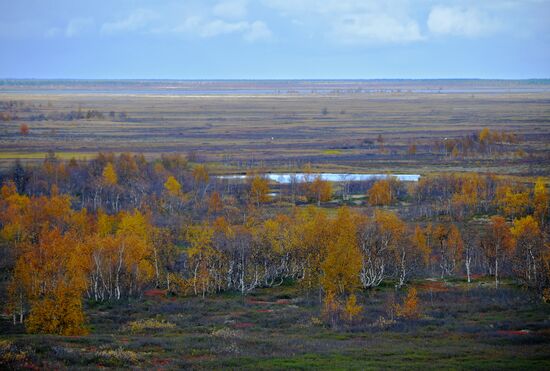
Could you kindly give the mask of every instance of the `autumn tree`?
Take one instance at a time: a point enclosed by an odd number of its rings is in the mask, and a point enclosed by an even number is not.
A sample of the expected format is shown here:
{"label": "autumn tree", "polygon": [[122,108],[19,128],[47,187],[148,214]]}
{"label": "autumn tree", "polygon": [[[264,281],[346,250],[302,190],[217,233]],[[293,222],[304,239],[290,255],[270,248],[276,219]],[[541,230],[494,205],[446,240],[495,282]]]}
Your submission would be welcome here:
{"label": "autumn tree", "polygon": [[417,291],[415,287],[410,287],[407,292],[407,294],[404,300],[402,305],[398,306],[396,312],[397,316],[409,319],[414,319],[420,317],[420,310],[419,306],[418,301]]}
{"label": "autumn tree", "polygon": [[299,276],[300,278],[300,284],[308,293],[321,287],[322,271],[322,264],[326,257],[331,239],[332,231],[331,224],[326,212],[322,209],[311,206],[304,209],[294,210],[293,220],[295,221],[295,237],[299,242],[296,246],[296,255],[301,267]]}
{"label": "autumn tree", "polygon": [[164,189],[167,195],[166,199],[169,211],[172,211],[175,204],[177,208],[177,204],[181,203],[183,194],[181,184],[170,174],[164,184]]}
{"label": "autumn tree", "polygon": [[545,248],[542,236],[538,222],[530,215],[513,221],[513,225],[510,231],[515,240],[514,268],[520,279],[526,284],[535,287],[544,281],[544,252]]}
{"label": "autumn tree", "polygon": [[376,181],[367,193],[368,198],[370,206],[385,206],[390,205],[393,201],[391,186],[389,180],[385,179],[380,180]]}
{"label": "autumn tree", "polygon": [[529,192],[521,187],[514,187],[507,185],[503,185],[496,188],[495,202],[504,215],[508,217],[516,218],[524,215],[529,207],[530,201]]}
{"label": "autumn tree", "polygon": [[192,172],[193,183],[195,194],[195,202],[203,198],[206,193],[208,187],[209,177],[208,171],[205,165],[196,165]]}
{"label": "autumn tree", "polygon": [[29,126],[26,124],[24,123],[20,125],[19,131],[21,135],[26,136],[29,134]]}
{"label": "autumn tree", "polygon": [[484,199],[484,194],[486,186],[485,180],[477,174],[466,174],[458,178],[459,188],[453,195],[451,200],[454,211],[454,214],[461,218],[465,216],[469,212],[473,212]]}
{"label": "autumn tree", "polygon": [[449,276],[453,275],[457,266],[462,256],[464,246],[460,231],[453,223],[448,229],[439,224],[433,231],[433,235],[437,248],[436,250],[437,254],[437,258],[441,271],[441,277]]}
{"label": "autumn tree", "polygon": [[463,234],[463,260],[467,277],[467,282],[471,284],[472,274],[472,270],[475,261],[478,256],[479,258],[480,244],[483,249],[484,244],[480,239],[479,234],[477,230],[478,226],[470,226]]}
{"label": "autumn tree", "polygon": [[186,236],[189,243],[189,247],[187,251],[187,255],[190,260],[190,265],[193,276],[193,289],[196,296],[200,290],[204,297],[209,288],[211,261],[215,253],[215,251],[212,246],[213,229],[207,225],[199,225],[197,226],[191,226],[187,228]]}
{"label": "autumn tree", "polygon": [[346,303],[344,309],[347,321],[352,322],[361,312],[363,308],[362,306],[357,303],[357,298],[355,294],[352,294],[347,298]]}
{"label": "autumn tree", "polygon": [[103,182],[106,186],[114,186],[118,184],[118,176],[114,167],[112,163],[108,163],[103,170],[102,174],[102,178]]}
{"label": "autumn tree", "polygon": [[513,246],[513,238],[505,219],[500,216],[493,216],[491,219],[488,239],[485,243],[491,252],[490,255],[493,259],[494,265],[495,287],[498,288],[499,282],[499,269],[502,264],[500,263],[512,252]]}
{"label": "autumn tree", "polygon": [[331,183],[322,179],[321,176],[317,176],[309,185],[308,190],[308,194],[310,199],[315,200],[318,206],[320,206],[321,202],[327,202],[331,200],[332,194],[332,188]]}
{"label": "autumn tree", "polygon": [[78,242],[79,238],[73,231],[63,234],[58,227],[51,228],[44,223],[35,241],[28,240],[20,246],[21,252],[16,264],[13,277],[8,289],[10,296],[10,305],[13,310],[20,310],[20,319],[23,319],[23,307],[27,302],[30,307],[30,312],[26,325],[27,331],[35,333],[52,333],[64,335],[78,335],[86,333],[81,298],[86,286],[85,276],[81,267],[81,258]]}
{"label": "autumn tree", "polygon": [[[356,232],[356,228],[353,216],[349,209],[344,207],[339,209],[337,217],[332,224],[333,234],[324,260],[321,267],[323,272],[322,281],[322,285],[326,294],[326,298],[331,302],[334,300],[340,308],[341,304],[346,301],[348,297],[354,293],[360,283],[359,278],[359,274],[361,270],[361,256],[357,241]],[[340,298],[344,298],[342,303]]]}
{"label": "autumn tree", "polygon": [[173,197],[177,197],[181,195],[182,190],[181,189],[181,185],[173,176],[169,176],[164,184],[164,187],[168,194]]}
{"label": "autumn tree", "polygon": [[345,207],[338,210],[338,215],[332,224],[333,232],[331,243],[328,247],[327,255],[322,265],[324,274],[322,282],[325,291],[330,291],[340,295],[348,294],[354,291],[359,285],[359,273],[361,269],[361,257],[356,238],[356,227],[354,223],[351,211]]}
{"label": "autumn tree", "polygon": [[212,193],[209,198],[208,203],[208,213],[211,214],[215,214],[220,212],[223,210],[224,206],[222,198],[219,192],[212,192]]}
{"label": "autumn tree", "polygon": [[539,222],[542,227],[548,219],[549,201],[549,194],[544,181],[543,178],[537,178],[534,188],[534,195],[533,199],[534,209],[534,215],[538,222]]}
{"label": "autumn tree", "polygon": [[268,194],[269,192],[269,184],[267,179],[258,175],[254,175],[250,183],[250,198],[258,208],[262,202],[263,203],[268,202],[270,198]]}

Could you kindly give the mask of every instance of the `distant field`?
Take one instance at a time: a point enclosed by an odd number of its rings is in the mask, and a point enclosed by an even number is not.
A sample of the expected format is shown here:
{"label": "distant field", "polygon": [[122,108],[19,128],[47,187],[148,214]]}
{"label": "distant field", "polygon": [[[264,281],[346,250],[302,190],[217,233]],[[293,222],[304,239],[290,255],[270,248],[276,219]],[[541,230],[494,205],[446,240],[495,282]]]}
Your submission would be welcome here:
{"label": "distant field", "polygon": [[[465,170],[526,175],[548,174],[548,151],[550,140],[550,93],[420,93],[395,91],[379,93],[331,94],[201,95],[134,95],[101,93],[91,94],[50,94],[0,93],[0,102],[18,101],[21,106],[15,109],[17,119],[0,122],[0,165],[6,167],[15,159],[35,161],[49,151],[54,151],[63,158],[88,158],[99,151],[137,152],[154,157],[166,152],[192,153],[198,160],[219,163],[220,171],[245,169],[250,166],[268,166],[272,169],[291,169],[310,161],[321,169],[337,171],[355,170],[362,171],[424,172]],[[518,133],[522,141],[506,155],[478,158],[451,159],[433,150],[433,142],[472,134],[484,127]],[[103,117],[68,119],[59,116],[72,112],[86,112],[90,110],[101,112]],[[23,122],[30,127],[29,135],[23,137],[18,131]],[[528,157],[516,158],[510,154],[521,147]],[[413,156],[407,154],[407,148],[414,143],[418,152]],[[377,139],[383,137],[383,152]]]}

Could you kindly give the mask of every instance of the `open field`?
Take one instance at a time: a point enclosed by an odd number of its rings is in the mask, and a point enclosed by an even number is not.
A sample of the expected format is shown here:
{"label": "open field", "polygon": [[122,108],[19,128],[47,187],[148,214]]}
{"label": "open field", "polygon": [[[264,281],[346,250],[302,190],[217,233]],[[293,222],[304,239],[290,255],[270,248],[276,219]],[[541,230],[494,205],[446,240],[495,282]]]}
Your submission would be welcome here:
{"label": "open field", "polygon": [[[387,286],[366,293],[360,300],[366,311],[354,322],[335,330],[321,324],[318,297],[315,293],[307,295],[294,285],[258,290],[246,297],[231,293],[203,298],[186,298],[166,297],[161,289],[146,292],[144,298],[126,303],[92,305],[87,309],[91,334],[84,337],[67,337],[36,335],[5,334],[0,337],[0,357],[5,356],[8,345],[14,354],[24,354],[28,363],[50,369],[68,368],[125,367],[152,369],[194,368],[198,369],[229,368],[250,369],[313,368],[317,369],[384,368],[391,364],[391,369],[524,369],[541,370],[550,368],[550,330],[548,305],[534,302],[527,292],[509,284],[495,292],[492,282],[479,279],[469,285],[461,280],[444,281],[436,280],[418,281],[414,284],[420,292],[422,315],[419,319],[394,321],[388,318],[388,301],[394,294],[394,288]],[[14,329],[6,323],[2,323],[2,330]]]}
{"label": "open field", "polygon": [[[525,175],[543,175],[548,173],[548,149],[550,141],[550,93],[405,93],[391,92],[334,95],[206,95],[199,96],[179,95],[71,94],[0,94],[0,101],[20,101],[22,106],[14,110],[18,119],[0,124],[0,162],[5,166],[14,158],[34,160],[51,149],[64,158],[85,158],[100,151],[144,153],[148,158],[168,152],[192,153],[199,161],[218,163],[220,171],[233,171],[261,165],[272,170],[294,169],[310,161],[325,171],[404,172],[473,171]],[[509,152],[492,156],[452,159],[434,150],[434,142],[470,135],[484,127],[516,133],[520,138],[520,143],[511,147]],[[85,112],[91,110],[101,112],[103,116],[79,119],[59,118],[71,112]],[[21,136],[18,131],[22,123],[27,123],[30,129],[28,136]],[[413,142],[417,147],[416,155],[407,155],[407,149]],[[526,152],[527,157],[515,157],[512,152],[520,148]],[[383,152],[377,140],[380,134],[383,139]]]}

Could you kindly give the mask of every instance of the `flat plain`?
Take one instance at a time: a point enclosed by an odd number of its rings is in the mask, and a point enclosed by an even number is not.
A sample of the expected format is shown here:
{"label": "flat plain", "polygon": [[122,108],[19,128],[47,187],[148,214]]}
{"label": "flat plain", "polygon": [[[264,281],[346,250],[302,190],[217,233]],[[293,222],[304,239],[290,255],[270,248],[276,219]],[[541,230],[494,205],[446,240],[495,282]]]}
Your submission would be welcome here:
{"label": "flat plain", "polygon": [[[0,93],[0,102],[19,101],[24,109],[18,111],[18,120],[3,122],[0,131],[0,158],[4,166],[13,159],[30,160],[42,159],[49,150],[64,158],[89,158],[99,151],[143,153],[147,157],[157,157],[162,153],[178,152],[198,156],[200,160],[220,165],[219,171],[234,171],[253,166],[267,167],[271,170],[298,168],[309,161],[326,170],[370,172],[415,172],[422,173],[465,170],[523,175],[542,175],[548,172],[548,148],[550,141],[550,92],[492,92],[448,93],[392,91],[370,93],[280,94],[246,95],[241,94],[193,95],[95,93],[55,94]],[[497,157],[480,159],[464,158],[452,160],[440,150],[435,150],[435,143],[470,135],[483,127],[517,134],[530,156],[522,157],[501,154]],[[18,130],[23,121],[30,127],[29,134],[23,137]],[[413,143],[417,149],[415,155],[407,155],[407,150]],[[90,110],[100,112],[100,116],[85,117]],[[75,118],[79,111],[84,117]]]}

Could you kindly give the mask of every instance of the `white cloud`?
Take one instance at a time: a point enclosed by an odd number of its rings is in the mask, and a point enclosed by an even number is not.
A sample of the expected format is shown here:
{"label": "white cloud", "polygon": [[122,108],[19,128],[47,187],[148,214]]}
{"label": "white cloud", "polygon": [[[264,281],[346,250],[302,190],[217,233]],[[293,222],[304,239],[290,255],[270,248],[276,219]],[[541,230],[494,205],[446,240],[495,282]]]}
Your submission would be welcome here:
{"label": "white cloud", "polygon": [[216,4],[213,8],[212,11],[215,16],[222,18],[237,19],[241,19],[247,16],[247,5],[248,5],[246,0],[226,0]]}
{"label": "white cloud", "polygon": [[408,15],[408,0],[391,0],[387,1],[369,0],[326,0],[322,1],[310,0],[264,0],[264,4],[278,12],[284,17],[290,17],[294,25],[316,30],[335,42],[343,44],[375,44],[416,42],[424,39],[417,21]]}
{"label": "white cloud", "polygon": [[260,40],[268,40],[272,38],[272,32],[264,22],[260,21],[255,21],[249,25],[248,29],[243,36],[246,41],[253,42]]}
{"label": "white cloud", "polygon": [[57,27],[51,27],[45,31],[44,36],[47,38],[53,38],[63,33],[63,31],[61,28]]}
{"label": "white cloud", "polygon": [[393,43],[402,43],[422,40],[423,38],[417,23],[412,20],[400,20],[385,14],[360,14],[343,17],[340,21],[334,23],[332,27],[332,37],[345,44]]}
{"label": "white cloud", "polygon": [[158,18],[157,14],[151,10],[143,9],[138,9],[126,17],[112,22],[108,22],[103,24],[101,28],[101,33],[112,33],[133,31],[137,31],[143,29],[147,26],[154,20]]}
{"label": "white cloud", "polygon": [[89,31],[93,29],[95,24],[93,18],[75,18],[70,20],[65,30],[65,37],[74,37]]}
{"label": "white cloud", "polygon": [[498,23],[483,13],[476,9],[470,8],[450,7],[442,6],[436,6],[430,12],[427,23],[431,33],[439,35],[447,35],[472,37],[485,36],[494,33],[498,28]]}
{"label": "white cloud", "polygon": [[108,34],[127,32],[138,32],[162,35],[172,34],[190,37],[209,38],[232,34],[239,35],[247,42],[253,42],[270,39],[273,34],[265,22],[258,20],[247,20],[247,0],[225,0],[209,7],[201,6],[177,8],[157,8],[155,12],[145,9],[140,9],[121,19],[102,24],[101,33]]}
{"label": "white cloud", "polygon": [[182,25],[175,28],[174,31],[181,34],[193,35],[205,38],[210,38],[230,34],[241,34],[244,40],[251,42],[270,39],[272,35],[272,33],[264,22],[260,21],[249,22],[247,21],[229,22],[221,19],[211,19],[197,16],[193,16],[186,19]]}

